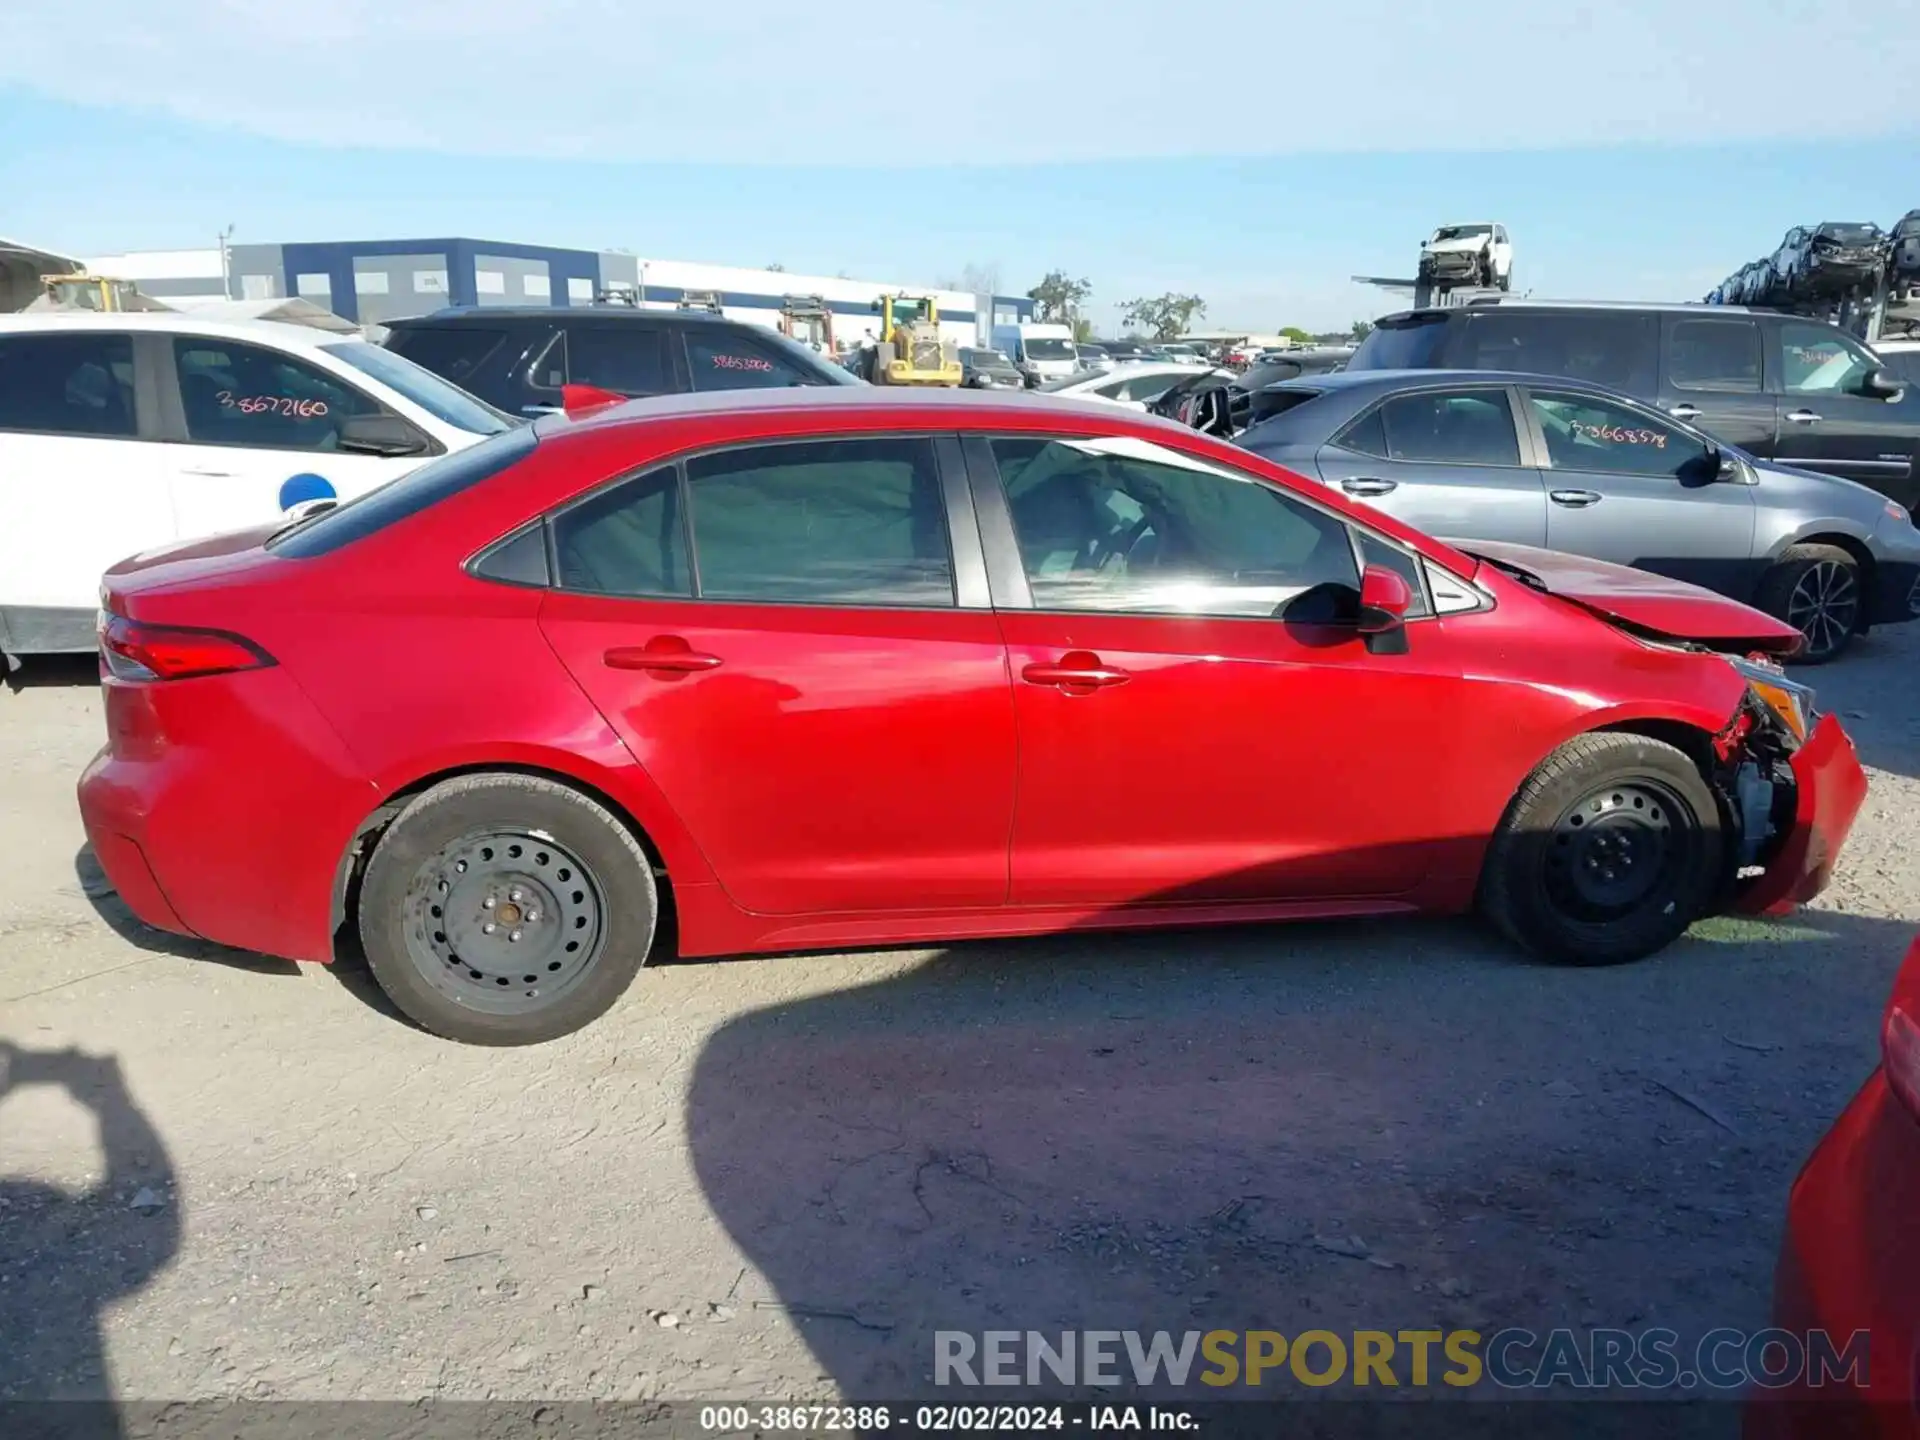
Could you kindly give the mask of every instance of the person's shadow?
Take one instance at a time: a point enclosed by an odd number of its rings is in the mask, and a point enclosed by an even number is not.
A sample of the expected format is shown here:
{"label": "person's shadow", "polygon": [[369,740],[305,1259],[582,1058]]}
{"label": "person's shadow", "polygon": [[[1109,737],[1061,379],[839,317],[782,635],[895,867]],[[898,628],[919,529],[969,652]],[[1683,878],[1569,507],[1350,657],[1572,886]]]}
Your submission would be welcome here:
{"label": "person's shadow", "polygon": [[21,1408],[20,1401],[115,1401],[115,1389],[99,1323],[105,1307],[140,1290],[172,1260],[179,1247],[183,1224],[171,1166],[163,1141],[133,1098],[117,1059],[75,1051],[33,1051],[0,1040],[0,1125],[6,1100],[35,1085],[59,1089],[95,1116],[103,1159],[100,1180],[85,1192],[3,1173],[7,1165],[4,1129],[0,1129],[0,1407],[60,1421],[49,1434],[115,1436],[121,1431],[112,1403]]}

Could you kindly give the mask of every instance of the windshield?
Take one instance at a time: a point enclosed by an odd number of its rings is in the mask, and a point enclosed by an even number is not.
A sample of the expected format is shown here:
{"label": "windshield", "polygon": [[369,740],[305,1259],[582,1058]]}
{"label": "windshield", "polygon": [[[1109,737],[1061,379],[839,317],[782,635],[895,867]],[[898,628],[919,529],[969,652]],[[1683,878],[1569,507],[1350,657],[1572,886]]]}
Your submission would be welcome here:
{"label": "windshield", "polygon": [[1462,225],[1443,227],[1437,231],[1433,237],[1435,241],[1446,241],[1487,236],[1491,234],[1491,225]]}
{"label": "windshield", "polygon": [[1880,233],[1877,227],[1869,224],[1843,224],[1824,225],[1819,233],[1822,238],[1848,244],[1872,243],[1880,238]]}
{"label": "windshield", "polygon": [[397,353],[363,341],[321,345],[320,350],[383,383],[446,424],[472,434],[493,436],[520,423]]}
{"label": "windshield", "polygon": [[1028,338],[1022,343],[1029,359],[1045,361],[1072,360],[1077,358],[1076,348],[1071,341],[1057,338]]}
{"label": "windshield", "polygon": [[1006,355],[996,350],[975,348],[961,350],[961,356],[964,362],[979,368],[991,368],[995,369],[1012,368],[1012,363]]}

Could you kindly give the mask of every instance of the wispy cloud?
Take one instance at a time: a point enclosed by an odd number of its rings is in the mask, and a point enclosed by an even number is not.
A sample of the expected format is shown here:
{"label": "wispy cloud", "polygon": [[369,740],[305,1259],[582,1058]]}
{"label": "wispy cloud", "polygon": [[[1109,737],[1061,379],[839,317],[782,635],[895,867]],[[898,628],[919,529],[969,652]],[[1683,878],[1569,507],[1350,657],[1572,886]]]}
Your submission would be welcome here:
{"label": "wispy cloud", "polygon": [[1478,0],[1450,5],[1400,0],[1342,0],[1338,5],[1169,5],[1160,0],[1064,4],[1035,0],[829,0],[811,5],[752,0],[699,4],[572,0],[337,0],[305,7],[225,0],[66,0],[55,23],[13,26],[0,53],[0,79],[85,104],[146,108],[269,137],[338,146],[421,149],[527,158],[595,155],[628,160],[886,165],[1009,163],[1213,154],[1498,149],[1762,139],[1859,139],[1920,131],[1901,104],[1920,39],[1920,7],[1869,0],[1599,0]]}

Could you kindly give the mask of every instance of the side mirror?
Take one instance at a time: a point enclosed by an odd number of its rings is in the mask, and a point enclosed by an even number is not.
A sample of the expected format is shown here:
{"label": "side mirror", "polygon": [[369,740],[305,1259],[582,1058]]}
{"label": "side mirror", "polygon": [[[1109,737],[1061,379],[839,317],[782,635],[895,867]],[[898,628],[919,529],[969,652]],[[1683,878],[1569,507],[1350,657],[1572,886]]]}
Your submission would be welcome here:
{"label": "side mirror", "polygon": [[424,454],[429,448],[427,440],[405,420],[390,414],[365,414],[351,416],[344,420],[336,433],[336,447],[339,451],[366,454],[389,458]]}
{"label": "side mirror", "polygon": [[1866,397],[1890,400],[1902,395],[1904,388],[1898,381],[1889,376],[1884,369],[1876,367],[1865,375],[1861,382],[1860,391]]}
{"label": "side mirror", "polygon": [[1709,463],[1712,468],[1713,477],[1716,482],[1733,483],[1744,483],[1746,478],[1745,469],[1738,457],[1729,451],[1722,449],[1717,449],[1709,453]]}
{"label": "side mirror", "polygon": [[1362,574],[1357,629],[1364,638],[1370,653],[1382,654],[1406,653],[1405,617],[1413,602],[1412,591],[1400,574],[1384,566],[1368,565]]}

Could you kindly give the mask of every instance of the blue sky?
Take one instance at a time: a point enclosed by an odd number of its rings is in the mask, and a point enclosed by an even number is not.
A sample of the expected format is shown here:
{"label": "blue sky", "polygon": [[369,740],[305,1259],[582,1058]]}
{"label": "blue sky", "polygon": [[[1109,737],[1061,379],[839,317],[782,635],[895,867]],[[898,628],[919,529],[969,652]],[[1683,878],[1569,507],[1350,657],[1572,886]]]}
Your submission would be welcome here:
{"label": "blue sky", "polygon": [[[25,27],[0,58],[0,232],[78,254],[209,245],[224,224],[249,241],[465,235],[922,283],[988,265],[1016,292],[1056,266],[1091,280],[1097,320],[1131,294],[1199,292],[1220,325],[1336,327],[1396,304],[1347,277],[1407,272],[1423,235],[1443,221],[1501,219],[1515,234],[1517,285],[1560,296],[1693,298],[1805,220],[1893,218],[1920,204],[1920,125],[1898,57],[1920,52],[1920,9],[1851,0],[1694,0],[1681,26],[1667,0],[1540,6],[1536,0],[1479,0],[1471,45],[1426,8],[1384,0],[1347,0],[1333,16],[1274,6],[1215,34],[1146,0],[1110,0],[1097,10],[998,0],[924,0],[914,7],[841,0],[811,15],[765,0],[733,0],[709,13],[604,0],[555,0],[534,12],[496,0],[340,0],[287,29],[287,12],[232,0],[69,0],[60,27]],[[908,84],[925,83],[944,103],[914,102]]]}

